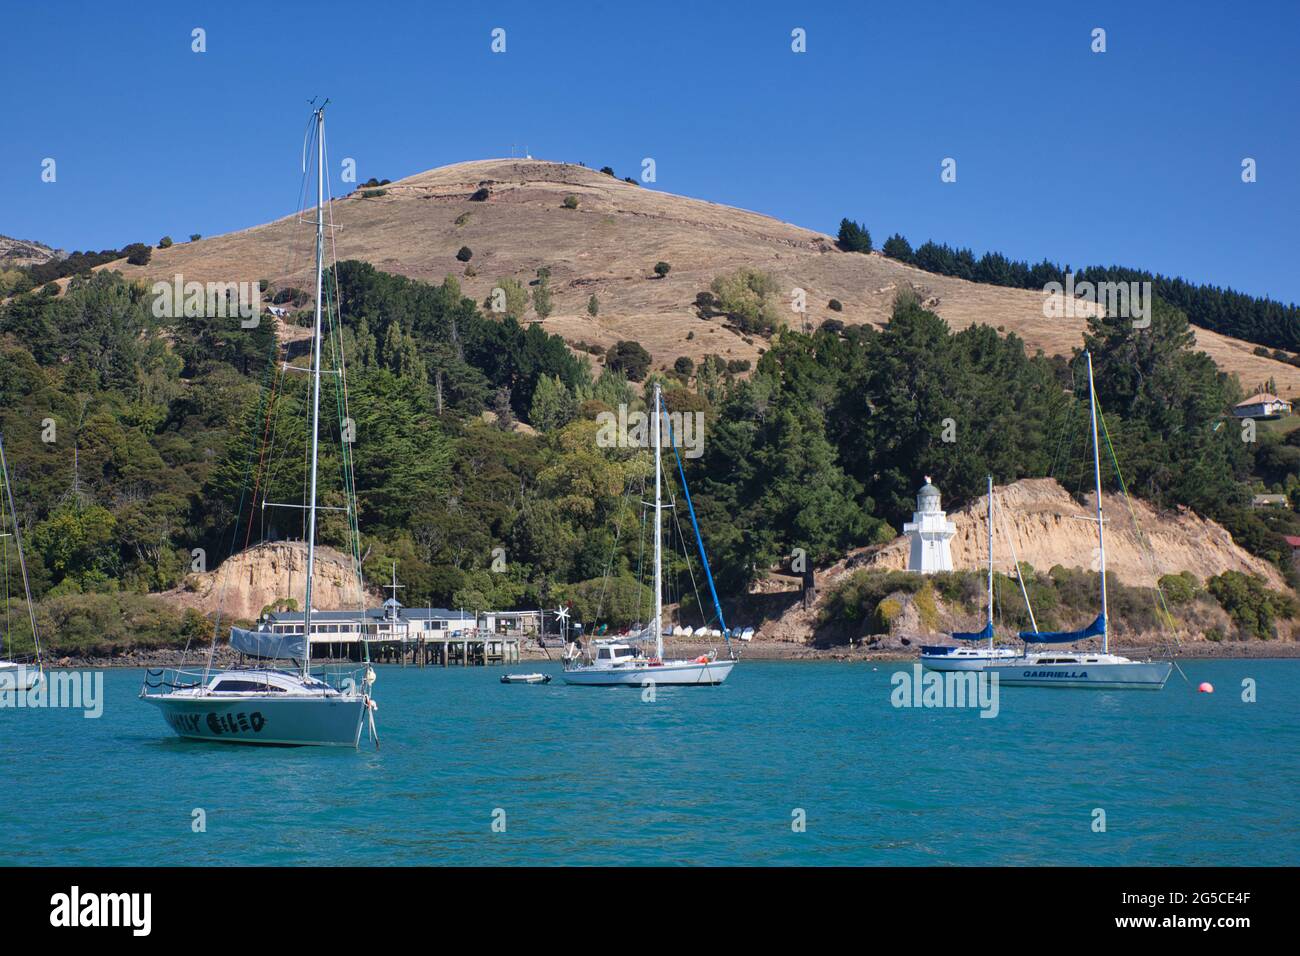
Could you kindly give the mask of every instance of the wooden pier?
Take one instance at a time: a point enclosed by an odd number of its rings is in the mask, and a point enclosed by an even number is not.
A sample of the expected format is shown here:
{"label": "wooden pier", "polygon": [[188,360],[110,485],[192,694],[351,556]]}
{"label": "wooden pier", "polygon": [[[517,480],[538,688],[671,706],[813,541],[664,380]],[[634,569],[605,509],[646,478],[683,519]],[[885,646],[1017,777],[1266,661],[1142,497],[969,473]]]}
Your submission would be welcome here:
{"label": "wooden pier", "polygon": [[422,636],[398,639],[369,639],[366,642],[372,662],[420,667],[433,666],[482,666],[517,663],[520,659],[520,638],[492,633],[457,632],[441,636]]}

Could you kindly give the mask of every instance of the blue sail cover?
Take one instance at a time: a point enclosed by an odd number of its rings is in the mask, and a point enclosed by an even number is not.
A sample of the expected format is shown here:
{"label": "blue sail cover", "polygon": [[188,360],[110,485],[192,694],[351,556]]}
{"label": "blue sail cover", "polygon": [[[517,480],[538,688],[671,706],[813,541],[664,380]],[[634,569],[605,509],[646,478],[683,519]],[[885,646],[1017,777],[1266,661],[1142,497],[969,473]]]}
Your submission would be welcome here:
{"label": "blue sail cover", "polygon": [[986,641],[992,639],[994,634],[994,629],[990,620],[986,625],[984,629],[978,632],[952,632],[952,638],[959,641]]}
{"label": "blue sail cover", "polygon": [[231,645],[236,651],[254,657],[272,659],[287,659],[302,660],[304,646],[303,633],[294,633],[278,634],[272,632],[248,630],[236,627],[231,627]]}
{"label": "blue sail cover", "polygon": [[1082,630],[1065,632],[1054,632],[1022,631],[1019,635],[1021,639],[1028,643],[1068,643],[1105,635],[1106,621],[1104,614],[1099,614],[1092,624]]}

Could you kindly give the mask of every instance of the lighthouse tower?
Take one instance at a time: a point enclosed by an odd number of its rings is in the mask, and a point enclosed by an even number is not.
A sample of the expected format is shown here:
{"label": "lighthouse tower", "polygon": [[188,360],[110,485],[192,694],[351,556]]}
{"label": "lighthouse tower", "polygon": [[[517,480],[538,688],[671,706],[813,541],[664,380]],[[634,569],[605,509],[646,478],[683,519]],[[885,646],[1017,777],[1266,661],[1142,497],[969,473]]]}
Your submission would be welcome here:
{"label": "lighthouse tower", "polygon": [[907,569],[926,574],[953,570],[950,542],[956,532],[955,524],[948,520],[940,505],[940,492],[931,482],[930,477],[926,475],[926,483],[917,494],[917,506],[912,522],[904,524],[904,532],[910,537],[910,548]]}

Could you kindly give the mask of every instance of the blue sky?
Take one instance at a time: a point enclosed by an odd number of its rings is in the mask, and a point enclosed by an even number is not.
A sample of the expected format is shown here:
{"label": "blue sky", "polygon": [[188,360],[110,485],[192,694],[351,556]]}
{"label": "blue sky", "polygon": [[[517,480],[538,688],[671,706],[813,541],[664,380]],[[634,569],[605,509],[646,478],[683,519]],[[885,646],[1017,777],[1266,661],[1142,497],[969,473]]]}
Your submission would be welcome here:
{"label": "blue sky", "polygon": [[[659,189],[751,209],[832,233],[843,215],[861,220],[880,243],[891,232],[1074,265],[1123,263],[1292,301],[1300,300],[1295,218],[1299,203],[1300,4],[1122,3],[614,3],[77,3],[55,2],[8,5],[0,38],[0,72],[8,94],[0,138],[0,233],[76,250],[231,231],[291,212],[297,199],[301,137],[312,95],[332,98],[327,127],[338,194],[339,158],[355,157],[360,178],[397,178],[455,161],[509,155],[512,143],[540,158],[613,166],[620,176],[638,174],[643,157],[655,158]],[[1241,183],[1242,158],[1257,160],[1258,182]],[[1092,28],[1106,29],[1107,53],[1090,52]],[[490,52],[490,31],[505,28],[507,53]],[[192,28],[206,29],[207,53],[191,53]],[[793,28],[807,30],[807,53],[790,52]],[[957,160],[957,183],[940,182],[940,163]],[[57,161],[57,182],[41,183],[41,161]]]}

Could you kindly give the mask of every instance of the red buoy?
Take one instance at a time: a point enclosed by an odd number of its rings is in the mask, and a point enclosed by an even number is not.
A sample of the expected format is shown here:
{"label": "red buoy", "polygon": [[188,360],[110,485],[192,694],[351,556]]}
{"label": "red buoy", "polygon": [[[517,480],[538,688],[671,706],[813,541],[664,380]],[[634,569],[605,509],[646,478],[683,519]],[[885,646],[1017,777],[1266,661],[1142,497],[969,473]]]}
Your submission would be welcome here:
{"label": "red buoy", "polygon": [[1215,692],[1212,684],[1208,682],[1201,682],[1198,688],[1199,692],[1209,694]]}

